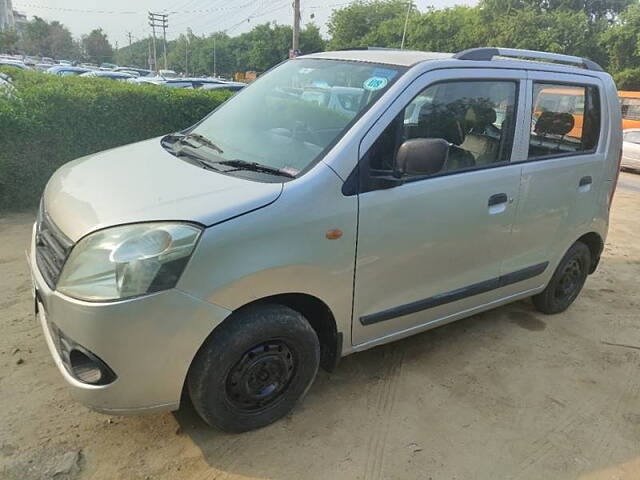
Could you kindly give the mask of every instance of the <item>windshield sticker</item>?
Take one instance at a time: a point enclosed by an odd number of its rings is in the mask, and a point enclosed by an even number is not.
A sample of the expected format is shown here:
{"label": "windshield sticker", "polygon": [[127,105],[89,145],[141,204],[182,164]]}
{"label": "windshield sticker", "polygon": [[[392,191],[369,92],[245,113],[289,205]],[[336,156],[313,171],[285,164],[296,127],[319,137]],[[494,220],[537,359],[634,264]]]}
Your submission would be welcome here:
{"label": "windshield sticker", "polygon": [[374,91],[379,90],[385,88],[388,82],[387,78],[375,76],[366,80],[363,85],[363,88],[370,91]]}
{"label": "windshield sticker", "polygon": [[397,73],[397,71],[392,69],[378,68],[377,68],[372,72],[372,76],[377,77],[383,77],[388,79],[392,79]]}

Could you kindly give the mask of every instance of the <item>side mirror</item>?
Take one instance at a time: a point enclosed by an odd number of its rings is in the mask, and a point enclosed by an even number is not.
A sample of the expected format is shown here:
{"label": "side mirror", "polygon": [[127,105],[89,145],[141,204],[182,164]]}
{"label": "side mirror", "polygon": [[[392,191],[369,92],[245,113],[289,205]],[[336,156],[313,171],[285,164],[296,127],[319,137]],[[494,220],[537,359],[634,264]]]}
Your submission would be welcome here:
{"label": "side mirror", "polygon": [[404,174],[431,175],[441,171],[447,159],[449,150],[449,143],[445,140],[441,138],[416,138],[405,141],[400,146],[396,155],[396,173],[399,177]]}

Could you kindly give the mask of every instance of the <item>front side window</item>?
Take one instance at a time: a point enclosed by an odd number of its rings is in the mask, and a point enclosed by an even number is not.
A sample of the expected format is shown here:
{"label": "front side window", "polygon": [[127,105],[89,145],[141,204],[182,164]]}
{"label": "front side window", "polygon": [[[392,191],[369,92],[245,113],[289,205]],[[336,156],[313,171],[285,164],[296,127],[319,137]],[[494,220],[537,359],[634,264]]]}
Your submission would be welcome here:
{"label": "front side window", "polygon": [[365,162],[369,165],[369,176],[389,174],[394,171],[396,154],[403,142],[417,138],[433,138],[444,139],[449,145],[448,155],[440,171],[433,175],[485,167],[509,161],[512,150],[516,108],[517,83],[513,81],[462,81],[438,83],[428,87],[415,97],[384,131],[366,154]]}
{"label": "front side window", "polygon": [[[213,160],[255,162],[268,167],[280,169],[296,175],[308,168],[347,131],[355,120],[371,105],[384,94],[406,69],[401,67],[358,62],[317,59],[298,59],[283,63],[229,100],[198,125],[192,132],[205,137],[217,145],[220,151],[212,152]],[[232,174],[243,174],[239,171]]]}
{"label": "front side window", "polygon": [[600,129],[600,107],[597,87],[584,86],[559,85],[535,82],[533,92],[533,107],[528,159],[592,151],[596,148]]}

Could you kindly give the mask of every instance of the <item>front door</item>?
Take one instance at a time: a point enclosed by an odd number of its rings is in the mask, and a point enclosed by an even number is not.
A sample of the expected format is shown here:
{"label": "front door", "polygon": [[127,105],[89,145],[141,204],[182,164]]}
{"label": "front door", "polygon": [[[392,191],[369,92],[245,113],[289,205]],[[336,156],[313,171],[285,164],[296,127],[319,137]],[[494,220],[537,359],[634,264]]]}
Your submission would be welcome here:
{"label": "front door", "polygon": [[[516,130],[520,94],[521,72],[498,70],[492,72],[462,69],[432,72],[421,77],[396,100],[363,140],[361,147],[359,198],[359,217],[354,302],[353,343],[360,346],[394,335],[408,334],[468,309],[493,301],[500,296],[503,253],[508,246],[518,200],[521,166],[514,162],[513,137],[522,133]],[[395,155],[401,143],[410,138],[443,138],[450,144],[448,157],[440,171],[430,176],[404,177],[399,185],[383,181],[393,177]]]}

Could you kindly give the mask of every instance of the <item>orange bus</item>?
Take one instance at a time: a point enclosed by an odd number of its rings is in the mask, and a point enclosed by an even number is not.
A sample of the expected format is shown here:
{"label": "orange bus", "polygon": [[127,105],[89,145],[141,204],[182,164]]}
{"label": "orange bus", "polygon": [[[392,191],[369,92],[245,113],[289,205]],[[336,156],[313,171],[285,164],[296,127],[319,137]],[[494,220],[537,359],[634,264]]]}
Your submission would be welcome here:
{"label": "orange bus", "polygon": [[571,114],[574,119],[574,124],[573,128],[566,136],[578,139],[582,138],[583,119],[585,96],[585,89],[581,87],[568,87],[564,88],[552,87],[545,87],[539,91],[534,99],[533,114],[536,121],[544,111],[556,112],[557,113],[563,112]]}
{"label": "orange bus", "polygon": [[628,91],[618,91],[618,94],[621,106],[622,114],[622,126],[623,130],[634,128],[640,128],[640,92]]}

